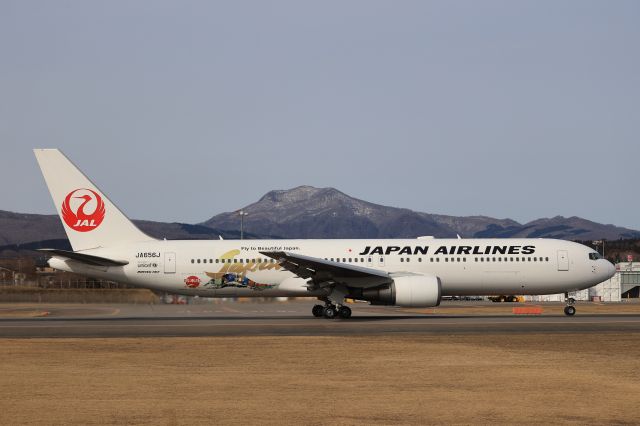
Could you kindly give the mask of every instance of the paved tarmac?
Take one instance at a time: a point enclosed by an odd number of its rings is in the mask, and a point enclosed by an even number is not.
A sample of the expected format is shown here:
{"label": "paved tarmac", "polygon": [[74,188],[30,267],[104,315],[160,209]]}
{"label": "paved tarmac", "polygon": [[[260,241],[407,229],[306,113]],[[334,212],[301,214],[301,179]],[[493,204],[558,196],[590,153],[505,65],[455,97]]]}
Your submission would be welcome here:
{"label": "paved tarmac", "polygon": [[[56,305],[38,306],[47,315],[33,318],[5,317],[0,318],[0,338],[81,337],[171,337],[280,335],[284,336],[377,335],[404,334],[432,335],[453,334],[479,334],[636,333],[640,332],[640,314],[580,314],[580,307],[575,317],[559,315],[528,316],[472,314],[421,314],[391,307],[375,307],[357,304],[352,306],[355,315],[349,320],[314,318],[310,313],[312,302],[274,303],[229,303],[193,305]],[[13,311],[35,309],[35,306],[18,306]]]}

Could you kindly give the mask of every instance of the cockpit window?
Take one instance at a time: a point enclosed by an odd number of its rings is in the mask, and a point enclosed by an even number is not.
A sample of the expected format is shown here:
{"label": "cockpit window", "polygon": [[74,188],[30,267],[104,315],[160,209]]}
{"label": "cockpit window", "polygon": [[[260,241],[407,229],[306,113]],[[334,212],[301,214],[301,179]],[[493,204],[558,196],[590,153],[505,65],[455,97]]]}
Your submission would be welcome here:
{"label": "cockpit window", "polygon": [[597,260],[602,258],[602,257],[599,253],[595,252],[591,252],[593,253],[589,253],[589,259],[593,260]]}

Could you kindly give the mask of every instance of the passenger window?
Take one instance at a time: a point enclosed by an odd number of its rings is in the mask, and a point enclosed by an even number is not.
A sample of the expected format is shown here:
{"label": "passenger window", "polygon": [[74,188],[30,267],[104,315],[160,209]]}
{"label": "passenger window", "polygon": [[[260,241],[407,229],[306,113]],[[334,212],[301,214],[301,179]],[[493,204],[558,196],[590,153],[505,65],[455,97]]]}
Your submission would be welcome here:
{"label": "passenger window", "polygon": [[194,259],[191,259],[191,262],[192,264],[196,262],[195,261]]}
{"label": "passenger window", "polygon": [[549,261],[549,257],[547,257],[544,259],[548,262]]}
{"label": "passenger window", "polygon": [[404,262],[404,258],[400,258],[400,261],[403,262]]}
{"label": "passenger window", "polygon": [[447,258],[445,258],[445,262],[448,262],[450,260]]}
{"label": "passenger window", "polygon": [[436,262],[439,262],[440,260],[440,258],[436,258]]}
{"label": "passenger window", "polygon": [[406,261],[409,262],[410,262],[410,258],[407,258]]}
{"label": "passenger window", "polygon": [[418,261],[421,262],[424,260],[420,257],[419,259],[418,257]]}

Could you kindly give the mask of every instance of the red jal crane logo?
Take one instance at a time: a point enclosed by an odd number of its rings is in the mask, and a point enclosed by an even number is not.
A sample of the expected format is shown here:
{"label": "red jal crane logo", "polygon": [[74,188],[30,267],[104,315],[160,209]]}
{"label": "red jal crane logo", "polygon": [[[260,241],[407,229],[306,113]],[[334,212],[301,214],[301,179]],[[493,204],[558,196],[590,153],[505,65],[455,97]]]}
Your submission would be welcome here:
{"label": "red jal crane logo", "polygon": [[92,190],[88,189],[76,189],[67,195],[62,205],[62,216],[65,223],[72,229],[79,232],[87,232],[96,229],[102,222],[105,216],[105,204],[99,194]]}

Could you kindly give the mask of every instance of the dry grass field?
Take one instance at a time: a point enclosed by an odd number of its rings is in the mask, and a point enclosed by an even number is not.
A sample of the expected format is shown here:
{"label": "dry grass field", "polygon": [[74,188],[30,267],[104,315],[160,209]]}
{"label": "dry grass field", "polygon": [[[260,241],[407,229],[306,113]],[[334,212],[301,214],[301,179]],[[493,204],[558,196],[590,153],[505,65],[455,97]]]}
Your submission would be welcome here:
{"label": "dry grass field", "polygon": [[250,337],[98,339],[0,339],[0,425],[27,424],[132,424],[155,425],[244,424],[517,424],[550,423],[577,424],[639,424],[638,403],[640,389],[640,335],[517,335],[340,337]]}

